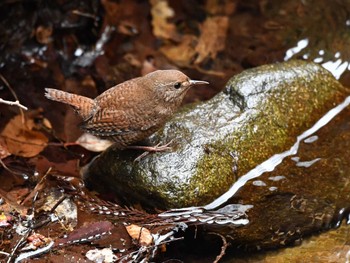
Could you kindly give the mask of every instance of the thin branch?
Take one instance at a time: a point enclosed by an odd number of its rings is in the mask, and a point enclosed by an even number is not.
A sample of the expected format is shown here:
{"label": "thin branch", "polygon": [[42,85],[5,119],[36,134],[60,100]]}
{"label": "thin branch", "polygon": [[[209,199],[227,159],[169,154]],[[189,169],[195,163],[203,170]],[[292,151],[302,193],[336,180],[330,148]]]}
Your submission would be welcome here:
{"label": "thin branch", "polygon": [[[51,171],[52,170],[52,166],[51,168],[50,166],[44,175],[27,197],[22,201],[21,200],[20,204],[25,204],[30,198],[35,197],[35,196],[43,187],[44,180],[46,180],[46,178]],[[32,203],[34,204],[35,200],[34,199]]]}
{"label": "thin branch", "polygon": [[18,100],[14,101],[11,101],[5,100],[1,98],[0,99],[0,103],[1,103],[12,106],[16,106],[25,110],[27,110],[29,109],[25,106],[21,104],[20,103]]}
{"label": "thin branch", "polygon": [[45,142],[43,143],[35,143],[23,140],[24,139],[17,139],[10,137],[2,135],[0,135],[1,138],[5,138],[5,139],[13,141],[19,143],[27,145],[39,146],[43,146],[45,147],[49,144]]}
{"label": "thin branch", "polygon": [[[10,91],[15,99],[16,101],[20,101],[19,100],[15,92],[3,75],[0,72],[0,78]],[[25,121],[25,118],[23,110],[20,106],[19,108],[22,118],[22,122],[24,125]]]}
{"label": "thin branch", "polygon": [[221,249],[220,253],[213,262],[214,263],[218,263],[222,258],[225,254],[226,250],[228,246],[228,244],[226,238],[222,235],[218,233],[212,232],[208,233],[210,234],[219,236],[222,240],[223,243]]}
{"label": "thin branch", "polygon": [[4,162],[0,159],[0,165],[6,170],[11,173],[16,175],[20,175],[21,177],[22,173],[14,171],[7,167]]}
{"label": "thin branch", "polygon": [[27,252],[21,254],[15,259],[15,263],[21,262],[23,260],[28,259],[32,257],[37,257],[42,254],[49,252],[52,247],[53,247],[54,243],[52,240],[47,246],[39,248],[33,251]]}
{"label": "thin branch", "polygon": [[25,233],[23,235],[17,242],[15,246],[12,250],[10,255],[9,256],[7,260],[7,263],[11,263],[13,260],[13,258],[19,247],[23,245],[25,242],[25,241],[28,237],[32,230],[31,229],[27,229]]}
{"label": "thin branch", "polygon": [[97,19],[96,15],[95,15],[88,13],[77,10],[72,10],[72,13],[76,15],[79,15],[85,17],[91,18],[95,20]]}

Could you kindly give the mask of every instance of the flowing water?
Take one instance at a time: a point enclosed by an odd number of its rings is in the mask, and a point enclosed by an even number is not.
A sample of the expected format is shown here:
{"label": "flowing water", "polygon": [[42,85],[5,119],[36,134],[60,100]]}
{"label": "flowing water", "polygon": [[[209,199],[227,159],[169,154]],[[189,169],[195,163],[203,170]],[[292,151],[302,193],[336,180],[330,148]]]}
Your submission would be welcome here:
{"label": "flowing water", "polygon": [[[318,225],[322,230],[350,223],[349,213],[350,209],[350,98],[348,97],[343,103],[337,106],[323,117],[312,127],[296,138],[293,146],[284,152],[276,154],[240,178],[231,188],[228,192],[206,206],[207,209],[219,207],[226,201],[248,205],[252,202],[256,203],[255,211],[266,220],[266,226],[274,230],[277,235],[281,233],[283,227],[287,232],[289,227],[279,223],[280,218],[292,218],[291,222],[286,219],[286,223],[298,229],[307,228],[311,224]],[[349,50],[350,42],[350,1],[317,1],[313,0],[297,1],[279,1],[269,0],[260,2],[259,9],[263,18],[263,25],[275,25],[274,30],[266,30],[263,34],[266,39],[274,38],[276,42],[271,44],[270,49],[267,53],[267,60],[272,58],[276,47],[287,46],[283,56],[283,61],[297,58],[318,63],[328,70],[345,86],[350,86],[350,54]],[[258,256],[234,256],[234,263],[239,259],[244,261],[279,262],[311,261],[318,262],[349,262],[349,256],[350,252],[348,244],[350,240],[348,227],[343,227],[336,230],[331,230],[309,241],[303,241],[301,246],[275,252],[262,253]],[[311,221],[302,221],[307,225],[300,225],[294,214],[293,208],[301,214],[309,209],[313,211]],[[289,195],[285,207],[276,205],[272,196]],[[245,9],[240,9],[243,13],[254,10],[252,1],[248,1]],[[274,204],[279,211],[268,212]],[[309,227],[309,234],[318,234],[319,230],[312,231]],[[253,221],[250,227],[255,227],[258,233],[259,228]],[[272,217],[279,213],[278,219]]]}
{"label": "flowing water", "polygon": [[[282,239],[278,236],[294,235],[294,231],[304,231],[294,243],[302,245],[286,249],[280,249],[252,254],[234,252],[227,257],[227,262],[349,262],[350,256],[349,214],[350,208],[350,96],[345,101],[327,113],[315,124],[295,139],[295,144],[284,152],[277,153],[238,179],[227,192],[204,207],[208,209],[218,209],[228,203],[241,204],[247,206],[254,204],[253,210],[247,212],[252,214],[252,218],[260,218],[259,223],[251,221],[243,227],[255,228],[256,238],[267,233],[261,231],[262,226],[269,229],[276,235],[268,236],[261,242],[269,242],[275,238],[282,246],[288,238]],[[240,1],[236,12],[231,18],[231,26],[246,30],[232,30],[235,41],[228,41],[228,48],[242,52],[242,65],[256,66],[265,63],[294,59],[300,59],[320,64],[345,86],[350,87],[350,1],[345,0],[327,1],[312,0],[290,1],[264,0],[266,1]],[[262,60],[261,53],[265,53],[265,60]],[[230,57],[237,58],[233,51]],[[320,235],[320,230],[328,230]],[[235,49],[238,42],[241,46]]]}

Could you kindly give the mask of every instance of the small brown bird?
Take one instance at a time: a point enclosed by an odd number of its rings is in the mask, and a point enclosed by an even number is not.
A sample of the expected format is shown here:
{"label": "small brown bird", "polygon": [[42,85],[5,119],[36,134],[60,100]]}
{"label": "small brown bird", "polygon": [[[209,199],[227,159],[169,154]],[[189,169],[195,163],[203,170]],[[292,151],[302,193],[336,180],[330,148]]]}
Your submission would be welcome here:
{"label": "small brown bird", "polygon": [[[83,119],[83,121],[80,127],[85,131],[101,138],[113,140],[117,148],[123,149],[134,143],[144,140],[159,129],[176,111],[180,106],[185,95],[191,86],[201,84],[210,84],[205,81],[192,80],[180,71],[174,70],[158,70],[141,77],[136,78],[126,81],[107,90],[94,99],[54,89],[46,88],[45,96],[49,99],[71,105],[74,109]],[[162,149],[155,147],[140,146],[138,149],[144,149],[148,151],[158,151]]]}

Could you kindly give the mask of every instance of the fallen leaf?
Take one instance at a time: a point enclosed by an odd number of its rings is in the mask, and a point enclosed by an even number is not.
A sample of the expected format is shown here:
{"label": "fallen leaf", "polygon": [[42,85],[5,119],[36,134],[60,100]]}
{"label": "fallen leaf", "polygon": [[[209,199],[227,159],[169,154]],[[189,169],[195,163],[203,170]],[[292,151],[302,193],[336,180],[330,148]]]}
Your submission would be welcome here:
{"label": "fallen leaf", "polygon": [[177,45],[169,44],[164,46],[160,48],[160,51],[170,60],[177,65],[181,67],[187,67],[191,65],[193,61],[193,59],[196,53],[195,50],[198,40],[196,36],[187,34],[183,36],[182,41]]}
{"label": "fallen leaf", "polygon": [[218,15],[223,14],[228,15],[228,16],[233,14],[236,10],[237,6],[237,2],[230,0],[207,0],[206,3],[205,8],[208,14],[214,15]]}
{"label": "fallen leaf", "polygon": [[12,217],[10,215],[6,215],[2,212],[0,215],[0,227],[7,227],[11,226]]}
{"label": "fallen leaf", "polygon": [[141,227],[137,225],[133,224],[126,226],[126,229],[128,233],[133,239],[138,240],[140,244],[144,246],[148,246],[152,244],[153,242],[153,237],[151,233],[147,228]]}
{"label": "fallen leaf", "polygon": [[194,63],[199,64],[209,57],[215,59],[218,52],[224,50],[227,35],[227,31],[229,23],[229,18],[226,16],[215,16],[213,17],[208,17],[201,26],[201,33],[198,44],[195,49],[195,50],[198,55]]}
{"label": "fallen leaf", "polygon": [[0,159],[3,159],[11,155],[11,154],[8,150],[6,146],[6,144],[3,138],[0,138]]}
{"label": "fallen leaf", "polygon": [[[28,248],[31,248],[36,249],[43,246],[48,244],[51,240],[50,238],[45,237],[45,236],[38,233],[33,232],[27,239],[28,244],[27,245]],[[22,250],[26,250],[24,247]]]}
{"label": "fallen leaf", "polygon": [[45,127],[50,130],[52,129],[52,127],[51,123],[47,118],[43,118],[42,122],[44,126]]}
{"label": "fallen leaf", "polygon": [[103,236],[112,234],[110,232],[113,228],[114,227],[112,223],[108,221],[99,221],[97,222],[84,224],[84,225],[80,227],[75,229],[70,233],[66,237],[58,239],[55,243],[59,245],[61,245],[73,243],[77,243],[92,242],[92,240],[98,239],[102,237]]}
{"label": "fallen leaf", "polygon": [[151,0],[150,2],[152,6],[151,11],[152,18],[153,34],[157,37],[163,39],[169,39],[173,40],[178,41],[180,40],[180,36],[177,31],[176,28],[175,24],[169,22],[168,19],[174,17],[175,13],[173,9],[169,6],[168,1],[164,0]]}
{"label": "fallen leaf", "polygon": [[34,118],[38,116],[39,111],[34,111],[26,113],[23,123],[22,115],[18,115],[11,119],[7,124],[1,134],[4,140],[6,146],[9,152],[14,155],[25,157],[31,157],[35,156],[41,152],[47,145],[48,139],[44,134],[37,130],[35,130],[35,125]]}
{"label": "fallen leaf", "polygon": [[42,44],[46,44],[50,43],[52,34],[53,32],[53,28],[50,26],[47,27],[43,26],[38,26],[35,31],[35,35],[38,42]]}
{"label": "fallen leaf", "polygon": [[24,206],[19,204],[20,200],[22,200],[24,196],[28,194],[30,190],[26,188],[22,189],[18,189],[12,190],[8,192],[1,189],[0,190],[0,196],[4,201],[5,199],[5,203],[1,205],[1,210],[5,213],[10,213],[14,210],[21,216],[25,217],[28,213],[28,208]]}
{"label": "fallen leaf", "polygon": [[72,231],[76,226],[78,221],[77,217],[78,215],[77,206],[72,199],[68,198],[63,199],[65,195],[61,191],[54,189],[46,194],[42,202],[45,202],[41,206],[37,207],[37,212],[43,211],[50,212],[50,213],[54,212],[57,217],[60,218],[60,222],[64,225],[66,230]]}
{"label": "fallen leaf", "polygon": [[95,248],[96,249],[89,250],[85,255],[87,258],[93,262],[102,262],[109,263],[116,262],[118,259],[116,255],[114,254],[112,249],[110,248],[105,248],[101,249]]}

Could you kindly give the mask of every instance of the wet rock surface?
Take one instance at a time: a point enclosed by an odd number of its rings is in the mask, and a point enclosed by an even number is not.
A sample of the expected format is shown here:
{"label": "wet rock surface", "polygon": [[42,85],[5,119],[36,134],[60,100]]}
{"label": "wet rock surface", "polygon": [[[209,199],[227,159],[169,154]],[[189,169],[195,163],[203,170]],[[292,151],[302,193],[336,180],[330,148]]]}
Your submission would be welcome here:
{"label": "wet rock surface", "polygon": [[[333,78],[326,70],[314,64],[297,61],[268,65],[245,71],[231,79],[224,90],[209,101],[185,107],[168,122],[165,127],[150,138],[150,144],[173,141],[173,151],[147,155],[138,162],[133,161],[142,151],[116,151],[113,147],[104,152],[90,166],[86,177],[89,185],[98,191],[112,191],[128,203],[140,203],[148,207],[165,209],[176,207],[205,205],[227,191],[239,177],[275,153],[281,152],[287,149],[294,143],[296,136],[303,132],[319,119],[322,115],[344,99],[347,90]],[[293,194],[286,197],[288,203]]]}
{"label": "wet rock surface", "polygon": [[[343,223],[345,232],[347,233],[345,223],[349,223],[350,177],[350,162],[348,157],[350,153],[350,141],[349,124],[350,110],[348,105],[343,111],[322,128],[300,142],[297,153],[284,158],[281,164],[277,165],[273,170],[265,172],[255,178],[248,181],[224,203],[236,203],[253,206],[246,213],[249,224],[238,228],[232,225],[220,226],[206,225],[206,232],[214,231],[222,234],[229,238],[233,248],[243,246],[250,248],[273,248],[282,246],[300,244],[307,236],[337,227]],[[295,249],[295,251],[303,251],[306,257],[312,257],[315,251],[326,258],[327,252],[327,245],[321,240],[320,246],[314,246],[308,255],[307,248],[310,244],[303,249]],[[348,238],[346,234],[340,236],[329,233],[329,237],[335,242],[341,242]],[[350,97],[346,99],[349,105]],[[291,256],[286,253],[286,257]]]}

